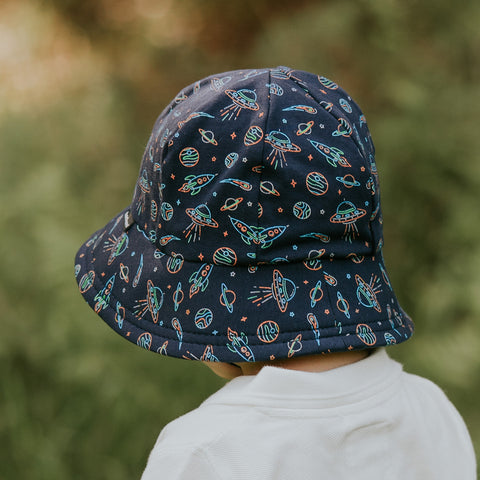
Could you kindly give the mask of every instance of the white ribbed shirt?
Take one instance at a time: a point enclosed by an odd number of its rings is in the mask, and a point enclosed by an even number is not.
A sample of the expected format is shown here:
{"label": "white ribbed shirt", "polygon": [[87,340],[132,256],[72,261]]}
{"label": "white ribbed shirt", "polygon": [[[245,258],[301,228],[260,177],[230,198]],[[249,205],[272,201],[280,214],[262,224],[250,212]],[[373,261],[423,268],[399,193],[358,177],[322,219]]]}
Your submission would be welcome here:
{"label": "white ribbed shirt", "polygon": [[318,480],[322,479],[443,480],[476,480],[476,464],[472,443],[462,418],[443,392],[429,380],[404,372],[401,365],[389,357],[384,349],[379,349],[364,360],[325,372],[313,373],[265,366],[256,376],[244,376],[233,379],[194,410],[168,424],[161,433],[150,455],[142,480]]}

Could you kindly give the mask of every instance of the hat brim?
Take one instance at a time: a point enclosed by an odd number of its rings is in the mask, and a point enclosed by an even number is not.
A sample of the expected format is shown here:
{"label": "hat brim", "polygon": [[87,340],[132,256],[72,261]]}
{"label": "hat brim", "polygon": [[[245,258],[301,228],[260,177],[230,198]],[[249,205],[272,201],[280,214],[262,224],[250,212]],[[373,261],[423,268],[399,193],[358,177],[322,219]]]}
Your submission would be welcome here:
{"label": "hat brim", "polygon": [[228,257],[220,264],[203,263],[201,255],[197,263],[164,254],[138,225],[125,225],[124,220],[128,207],[84,243],[77,253],[75,271],[80,291],[91,308],[113,329],[128,340],[151,351],[174,357],[221,362],[262,361],[311,354],[372,348],[404,342],[413,334],[413,323],[399,305],[390,284],[381,255],[374,257],[336,259],[317,258],[307,262],[263,264],[254,267],[228,265]]}

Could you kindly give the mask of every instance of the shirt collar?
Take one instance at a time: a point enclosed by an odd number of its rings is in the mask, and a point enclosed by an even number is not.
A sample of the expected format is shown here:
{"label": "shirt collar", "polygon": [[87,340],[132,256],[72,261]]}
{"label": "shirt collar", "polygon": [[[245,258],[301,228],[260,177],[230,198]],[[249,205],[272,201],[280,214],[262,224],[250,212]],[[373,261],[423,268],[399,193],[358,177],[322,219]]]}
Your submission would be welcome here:
{"label": "shirt collar", "polygon": [[291,408],[297,407],[312,408],[335,406],[360,402],[372,396],[382,392],[388,395],[388,390],[398,379],[402,371],[402,366],[388,356],[384,348],[380,348],[364,359],[354,363],[323,372],[308,372],[265,366],[257,375],[236,377],[216,393],[206,400],[204,404],[246,404],[272,406]]}

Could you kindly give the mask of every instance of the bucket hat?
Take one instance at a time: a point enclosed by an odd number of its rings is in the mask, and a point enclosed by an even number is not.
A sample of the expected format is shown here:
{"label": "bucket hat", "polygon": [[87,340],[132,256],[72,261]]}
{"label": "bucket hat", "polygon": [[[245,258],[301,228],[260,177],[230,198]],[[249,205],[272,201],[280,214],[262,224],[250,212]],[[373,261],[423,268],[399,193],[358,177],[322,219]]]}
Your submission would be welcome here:
{"label": "bucket hat", "polygon": [[141,347],[164,355],[198,360],[231,362],[271,360],[301,355],[370,348],[401,343],[412,335],[413,325],[396,300],[382,257],[383,236],[378,175],[374,158],[374,148],[364,115],[349,95],[333,81],[321,76],[284,67],[237,71],[210,76],[183,89],[157,118],[144,153],[132,202],[79,248],[76,258],[75,272],[80,292],[91,307],[114,331]]}

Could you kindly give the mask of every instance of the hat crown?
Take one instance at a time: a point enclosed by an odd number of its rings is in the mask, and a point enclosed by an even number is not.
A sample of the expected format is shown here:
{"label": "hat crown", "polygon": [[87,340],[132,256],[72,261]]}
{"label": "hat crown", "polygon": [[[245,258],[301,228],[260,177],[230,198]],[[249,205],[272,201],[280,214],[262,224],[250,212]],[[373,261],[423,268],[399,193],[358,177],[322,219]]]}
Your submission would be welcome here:
{"label": "hat crown", "polygon": [[315,262],[320,258],[345,258],[353,256],[373,255],[381,243],[382,233],[378,184],[373,145],[364,116],[350,96],[337,85],[324,77],[280,67],[271,69],[228,72],[219,77],[209,77],[182,90],[158,118],[144,154],[131,210],[137,224],[160,251],[174,257],[180,255],[186,260],[232,266],[287,262]]}

